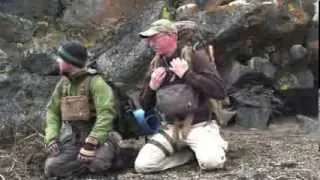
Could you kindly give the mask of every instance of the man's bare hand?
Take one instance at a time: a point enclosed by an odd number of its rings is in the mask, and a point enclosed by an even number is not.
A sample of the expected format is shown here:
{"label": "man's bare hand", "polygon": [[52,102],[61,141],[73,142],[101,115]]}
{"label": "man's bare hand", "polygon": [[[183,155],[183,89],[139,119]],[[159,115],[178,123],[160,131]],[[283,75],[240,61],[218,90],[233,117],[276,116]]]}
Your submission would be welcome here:
{"label": "man's bare hand", "polygon": [[170,63],[171,67],[170,66],[170,70],[176,74],[179,78],[182,78],[187,71],[188,71],[189,67],[189,66],[186,60],[178,58],[173,59]]}
{"label": "man's bare hand", "polygon": [[153,71],[151,75],[151,79],[149,83],[149,87],[153,90],[157,90],[161,85],[162,84],[164,79],[166,75],[166,71],[164,67],[159,67],[157,68]]}

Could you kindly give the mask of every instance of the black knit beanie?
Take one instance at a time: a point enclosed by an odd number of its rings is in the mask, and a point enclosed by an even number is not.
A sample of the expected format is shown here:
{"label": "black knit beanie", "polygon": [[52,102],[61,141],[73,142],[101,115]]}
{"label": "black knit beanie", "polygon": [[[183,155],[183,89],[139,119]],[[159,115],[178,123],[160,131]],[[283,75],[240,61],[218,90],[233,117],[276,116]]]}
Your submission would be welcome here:
{"label": "black knit beanie", "polygon": [[88,56],[86,46],[85,48],[83,44],[76,42],[68,42],[59,47],[58,51],[58,55],[65,61],[74,65],[80,68],[84,67],[86,63],[87,59]]}

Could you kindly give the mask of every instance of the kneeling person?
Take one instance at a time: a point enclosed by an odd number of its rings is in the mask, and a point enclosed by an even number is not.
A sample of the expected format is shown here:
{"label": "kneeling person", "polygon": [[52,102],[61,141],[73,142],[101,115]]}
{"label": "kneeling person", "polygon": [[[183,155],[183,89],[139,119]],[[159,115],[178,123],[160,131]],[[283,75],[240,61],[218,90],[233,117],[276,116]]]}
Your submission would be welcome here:
{"label": "kneeling person", "polygon": [[[226,95],[226,91],[223,82],[214,66],[210,61],[205,49],[194,50],[193,54],[190,62],[182,58],[182,48],[178,38],[178,30],[176,25],[169,20],[161,19],[151,24],[149,29],[140,33],[141,37],[146,39],[150,47],[155,51],[156,55],[152,61],[152,65],[144,88],[141,95],[140,100],[144,110],[149,110],[156,106],[167,116],[168,125],[150,138],[147,143],[140,151],[135,161],[135,168],[137,172],[146,173],[160,171],[181,165],[186,163],[193,159],[195,154],[196,158],[201,169],[208,170],[219,167],[226,161],[225,153],[228,143],[220,136],[219,127],[215,122],[211,120],[209,102],[209,98],[224,99]],[[182,107],[180,112],[171,112]],[[187,97],[193,93],[198,94],[192,97]],[[184,101],[190,98],[190,103]],[[182,113],[184,104],[186,109]]]}
{"label": "kneeling person", "polygon": [[87,50],[82,44],[74,42],[69,42],[59,47],[56,59],[62,77],[56,86],[48,104],[47,109],[45,133],[45,142],[47,151],[49,155],[45,163],[45,175],[48,177],[68,177],[88,171],[97,172],[105,171],[111,167],[111,163],[118,149],[118,144],[122,137],[115,132],[111,132],[113,120],[118,116],[118,108],[115,97],[112,90],[99,75],[90,73],[84,68],[87,60]]}

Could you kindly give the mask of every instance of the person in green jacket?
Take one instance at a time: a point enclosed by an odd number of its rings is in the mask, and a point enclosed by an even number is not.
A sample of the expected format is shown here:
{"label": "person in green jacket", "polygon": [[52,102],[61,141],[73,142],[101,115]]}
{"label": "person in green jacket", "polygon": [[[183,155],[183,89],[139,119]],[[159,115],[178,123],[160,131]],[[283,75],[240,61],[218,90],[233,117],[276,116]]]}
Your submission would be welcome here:
{"label": "person in green jacket", "polygon": [[117,105],[117,101],[110,86],[105,82],[101,76],[86,70],[85,66],[87,59],[87,50],[81,43],[75,42],[68,42],[59,47],[56,58],[55,59],[59,67],[61,78],[55,88],[47,106],[45,134],[45,143],[48,154],[45,164],[45,175],[48,177],[68,177],[77,175],[86,172],[101,172],[110,168],[113,160],[119,148],[119,143],[121,140],[121,136],[112,130],[113,120],[119,116],[119,109]]}

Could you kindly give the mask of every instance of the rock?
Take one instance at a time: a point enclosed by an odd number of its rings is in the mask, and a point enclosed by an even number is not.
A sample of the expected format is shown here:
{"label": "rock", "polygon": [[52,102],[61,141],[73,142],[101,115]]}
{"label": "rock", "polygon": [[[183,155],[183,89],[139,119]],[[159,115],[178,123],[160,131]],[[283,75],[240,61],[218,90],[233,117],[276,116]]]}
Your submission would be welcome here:
{"label": "rock", "polygon": [[[251,57],[252,56],[259,55],[264,47],[274,44],[278,45],[283,42],[287,46],[294,42],[302,42],[304,38],[304,35],[307,29],[307,25],[311,22],[312,12],[304,11],[302,9],[303,14],[302,18],[298,19],[282,9],[279,9],[273,4],[260,3],[263,1],[248,1],[249,4],[240,4],[231,6],[222,10],[218,10],[214,12],[200,12],[188,18],[195,21],[199,24],[204,37],[208,42],[216,45],[217,53],[225,55],[224,59],[230,59],[227,57],[235,57],[241,54]],[[305,4],[310,4],[310,1],[304,1]],[[224,60],[220,59],[216,60],[220,62]]]}
{"label": "rock", "polygon": [[246,73],[254,71],[249,68],[249,67],[239,63],[238,61],[233,61],[226,63],[222,66],[219,66],[218,69],[226,85],[227,89],[231,88],[231,87],[235,82],[239,80],[240,77]]}
{"label": "rock", "polygon": [[312,21],[311,26],[310,26],[308,31],[307,38],[306,46],[308,50],[308,59],[310,62],[310,66],[313,73],[315,77],[315,82],[316,86],[319,86],[319,41],[319,0],[315,0],[314,2],[315,6],[315,14]]}
{"label": "rock", "polygon": [[[237,111],[236,116],[236,123],[243,127],[248,128],[252,128],[265,129],[268,127],[268,123],[272,112],[271,105],[271,97],[270,93],[266,90],[261,89],[261,87],[257,86],[255,87],[250,88],[246,89],[243,89],[236,93],[232,94],[232,96],[235,100],[237,103],[236,107]],[[263,94],[266,93],[268,94]]]}
{"label": "rock", "polygon": [[319,0],[314,0],[313,4],[314,2],[314,8],[315,12],[313,17],[312,20],[312,21],[317,22],[319,22]]}
{"label": "rock", "polygon": [[105,19],[110,18],[124,18],[134,16],[141,12],[143,6],[149,2],[145,0],[132,1],[122,0],[99,0],[93,1],[77,0],[75,1],[65,0],[61,3],[65,6],[65,11],[62,20],[70,25],[76,26],[91,25],[98,25],[104,22]]}
{"label": "rock", "polygon": [[263,108],[247,107],[240,107],[238,108],[237,109],[237,113],[236,120],[237,124],[238,124],[243,127],[248,128],[266,129],[268,124],[271,112],[271,109],[267,108]]}
{"label": "rock", "polygon": [[4,14],[0,12],[0,22],[1,20],[0,29],[0,37],[8,42],[26,42],[30,40],[31,40],[33,33],[35,28],[33,23],[30,21],[26,19],[21,18],[17,16],[10,15]]}
{"label": "rock", "polygon": [[24,18],[32,20],[46,19],[46,18],[50,17],[52,20],[61,13],[62,13],[62,9],[63,7],[61,5],[60,0],[49,0],[45,1],[41,0],[2,0],[0,3],[0,12],[7,13],[5,14],[10,14]]}
{"label": "rock", "polygon": [[1,48],[0,50],[0,59],[4,59],[8,58],[8,56]]}
{"label": "rock", "polygon": [[274,51],[270,53],[270,61],[278,67],[284,68],[285,67],[290,64],[291,60],[290,56],[289,49],[288,47],[276,47]]}
{"label": "rock", "polygon": [[290,53],[291,57],[293,60],[294,61],[304,60],[302,59],[305,58],[307,54],[307,49],[300,44],[297,44],[293,45],[290,49]]}
{"label": "rock", "polygon": [[21,65],[24,69],[30,73],[35,73],[41,75],[51,75],[49,74],[55,75],[53,74],[58,75],[58,67],[56,63],[48,54],[49,53],[33,53],[26,56],[26,57],[22,59],[21,64]]}
{"label": "rock", "polygon": [[280,114],[285,112],[283,98],[277,94],[274,90],[273,85],[273,81],[265,76],[263,73],[255,72],[248,72],[239,77],[239,78],[232,86],[229,90],[228,93],[230,97],[230,101],[237,111],[235,120],[237,124],[247,128],[255,128],[264,129],[268,127],[269,120],[272,115]]}
{"label": "rock", "polygon": [[259,57],[254,57],[249,60],[249,67],[255,71],[255,72],[259,72],[263,73],[267,77],[271,79],[274,79],[277,69],[268,59]]}
{"label": "rock", "polygon": [[34,35],[35,36],[39,37],[44,36],[47,34],[49,26],[48,22],[44,21],[40,21],[38,22],[37,23],[37,28]]}
{"label": "rock", "polygon": [[[66,8],[62,19],[64,23],[65,23],[72,26],[79,26],[84,27],[89,25],[95,21],[91,22],[93,20],[94,16],[103,16],[103,14],[99,15],[104,11],[108,11],[106,10],[112,8],[107,6],[109,5],[105,4],[109,1],[102,0],[90,1],[81,0],[77,0],[75,1],[65,1],[64,5]],[[100,23],[102,22],[98,22],[96,23]]]}
{"label": "rock", "polygon": [[293,44],[292,46],[288,47],[290,45],[281,46],[281,45],[277,47],[274,51],[270,53],[270,61],[277,66],[282,67],[280,68],[285,68],[292,65],[306,65],[310,63],[310,60],[308,60],[307,55],[307,49],[300,44]]}
{"label": "rock", "polygon": [[314,86],[314,77],[311,71],[305,67],[296,67],[294,68],[284,69],[278,73],[278,74],[275,80],[275,88],[279,90],[298,89],[304,89],[313,88]]}
{"label": "rock", "polygon": [[[13,73],[8,74],[4,80],[5,81],[0,81],[0,94],[5,94],[5,97],[1,98],[0,103],[0,111],[1,115],[0,124],[5,124],[5,129],[0,134],[8,136],[13,135],[9,132],[16,126],[19,127],[20,133],[30,129],[31,126],[35,129],[41,130],[44,124],[43,120],[45,116],[45,109],[48,99],[53,88],[59,77],[45,77],[34,74],[27,73],[20,70],[20,71]],[[27,126],[25,125],[21,127],[22,124],[27,124]]]}
{"label": "rock", "polygon": [[161,12],[164,2],[160,1],[150,3],[146,3],[143,13],[136,17],[127,21],[119,27],[115,40],[113,40],[104,45],[105,52],[98,58],[97,63],[99,71],[103,73],[105,77],[115,82],[120,82],[125,86],[122,88],[126,89],[134,87],[138,81],[142,79],[145,73],[149,63],[151,59],[151,50],[147,46],[146,42],[138,37],[138,33],[144,29],[151,23],[156,20]]}
{"label": "rock", "polygon": [[320,123],[318,120],[310,117],[299,114],[296,117],[300,122],[302,126],[303,127],[301,127],[304,132],[309,134],[310,133],[317,131],[319,129]]}
{"label": "rock", "polygon": [[318,88],[314,87],[313,88],[297,89],[290,89],[281,91],[281,92],[284,97],[285,101],[285,105],[286,107],[291,109],[291,114],[301,114],[307,116],[313,117],[317,117],[318,115],[318,99],[316,98],[318,94]]}
{"label": "rock", "polygon": [[308,59],[308,52],[307,48],[306,48],[300,44],[295,44],[291,45],[279,45],[275,50],[270,53],[270,61],[277,66],[283,69],[284,68],[285,69],[290,66],[305,66],[311,63],[310,59]]}

